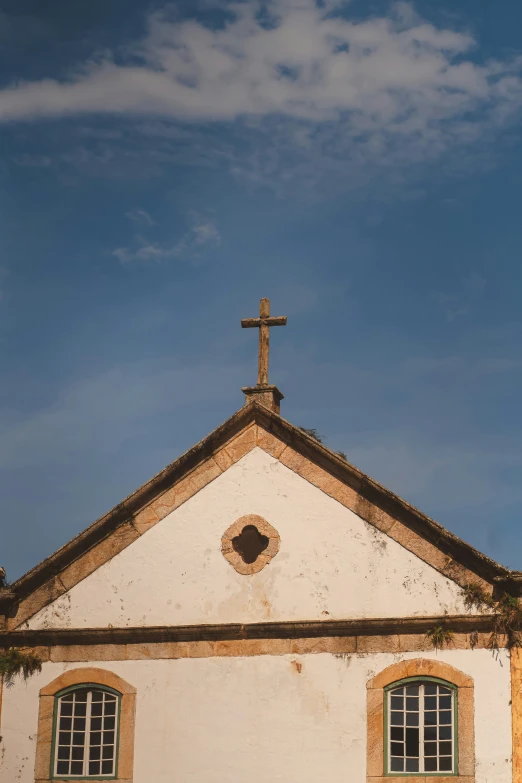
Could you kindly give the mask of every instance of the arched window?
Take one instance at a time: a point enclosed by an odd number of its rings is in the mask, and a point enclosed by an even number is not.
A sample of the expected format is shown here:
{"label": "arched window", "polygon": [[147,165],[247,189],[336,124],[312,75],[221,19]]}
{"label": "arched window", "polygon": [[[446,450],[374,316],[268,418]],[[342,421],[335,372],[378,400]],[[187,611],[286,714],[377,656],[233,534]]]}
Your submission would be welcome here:
{"label": "arched window", "polygon": [[392,664],[367,681],[367,760],[366,783],[400,782],[409,776],[427,783],[451,776],[455,783],[470,783],[475,776],[474,685],[471,676],[438,659],[409,658]]}
{"label": "arched window", "polygon": [[40,690],[37,742],[34,779],[41,783],[72,780],[111,780],[115,783],[129,783],[133,778],[134,735],[136,703],[136,689],[112,671],[91,667],[77,667],[63,673]]}
{"label": "arched window", "polygon": [[75,779],[117,778],[117,756],[121,694],[115,690],[95,684],[85,683],[67,689],[56,694],[54,731],[53,735],[52,776],[60,779],[69,778]]}
{"label": "arched window", "polygon": [[457,772],[457,688],[449,682],[433,677],[409,678],[388,685],[385,689],[385,774],[405,774],[409,773],[424,774],[444,773],[453,774]]}

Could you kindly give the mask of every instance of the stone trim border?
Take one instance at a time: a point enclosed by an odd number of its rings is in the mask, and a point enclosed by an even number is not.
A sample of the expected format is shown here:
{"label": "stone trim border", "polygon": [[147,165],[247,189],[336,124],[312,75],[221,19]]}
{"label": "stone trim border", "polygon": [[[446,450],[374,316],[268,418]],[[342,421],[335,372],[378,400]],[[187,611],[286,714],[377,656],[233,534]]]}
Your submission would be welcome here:
{"label": "stone trim border", "polygon": [[[249,514],[243,516],[234,522],[225,532],[222,537],[221,550],[224,557],[240,575],[251,575],[260,571],[276,556],[280,547],[280,538],[275,528],[262,517],[255,514]],[[250,525],[256,527],[258,531],[269,539],[268,546],[257,558],[253,563],[245,563],[241,556],[234,550],[233,539],[241,533],[244,527]]]}
{"label": "stone trim border", "polygon": [[[77,662],[205,657],[327,653],[343,655],[349,654],[423,652],[433,649],[425,634],[427,629],[437,623],[437,618],[402,618],[382,620],[329,621],[310,623],[302,622],[168,627],[22,631],[0,636],[0,645],[9,644],[37,653],[43,662]],[[447,625],[455,631],[448,649],[488,649],[489,643],[491,617],[458,617]],[[479,632],[475,621],[479,621]],[[499,640],[503,646],[506,640]]]}
{"label": "stone trim border", "polygon": [[424,774],[420,776],[406,776],[408,780],[414,783],[474,783],[475,779],[474,685],[472,678],[449,665],[436,660],[420,659],[414,659],[396,663],[388,667],[367,682],[367,766],[366,779],[367,783],[405,783],[405,776],[385,775],[384,763],[384,688],[397,681],[412,677],[432,676],[447,681],[457,687],[458,732],[458,775],[445,776]]}
{"label": "stone trim border", "polygon": [[66,688],[84,683],[94,683],[112,688],[121,694],[118,759],[118,777],[113,783],[132,783],[133,771],[136,695],[136,689],[114,673],[100,668],[76,668],[66,672],[51,682],[40,690],[36,755],[35,770],[35,783],[56,783],[61,778],[51,778],[51,760],[56,694]]}
{"label": "stone trim border", "polygon": [[29,572],[7,590],[0,588],[0,628],[13,630],[112,558],[257,446],[393,539],[448,578],[462,586],[473,581],[491,593],[495,584],[518,595],[522,592],[522,574],[505,568],[482,554],[291,424],[256,402],[241,409],[226,422],[74,539]]}
{"label": "stone trim border", "polygon": [[512,766],[513,764],[512,779],[513,783],[522,783],[522,648],[514,647],[510,652],[511,690],[512,726]]}
{"label": "stone trim border", "polygon": [[[370,653],[392,653],[397,654],[411,652],[425,653],[431,651],[422,638],[405,636],[391,637],[344,636],[346,637],[331,637],[272,639],[254,639],[182,642],[157,642],[129,644],[73,645],[65,646],[24,648],[32,650],[40,656],[43,662],[66,662],[85,663],[107,661],[178,659],[187,658],[242,657],[271,655],[278,656],[293,654],[313,654],[326,653],[343,656],[352,655],[366,655]],[[451,649],[472,649],[468,638],[463,635],[458,637]],[[482,644],[474,645],[473,649],[489,649],[485,640]]]}
{"label": "stone trim border", "polygon": [[[306,621],[283,621],[254,623],[204,624],[168,626],[109,627],[99,628],[61,629],[43,628],[0,633],[0,647],[47,646],[83,644],[119,644],[257,639],[271,639],[333,637],[371,637],[390,647],[397,646],[397,638],[409,636],[414,637],[417,644],[422,644],[423,649],[432,649],[425,635],[428,630],[443,623],[446,628],[459,636],[465,637],[478,632],[476,642],[479,647],[489,641],[489,636],[494,626],[494,618],[490,615],[445,615],[336,620]],[[450,649],[468,649],[468,643],[462,647],[454,640],[448,644]],[[499,646],[505,646],[506,639],[499,637]]]}

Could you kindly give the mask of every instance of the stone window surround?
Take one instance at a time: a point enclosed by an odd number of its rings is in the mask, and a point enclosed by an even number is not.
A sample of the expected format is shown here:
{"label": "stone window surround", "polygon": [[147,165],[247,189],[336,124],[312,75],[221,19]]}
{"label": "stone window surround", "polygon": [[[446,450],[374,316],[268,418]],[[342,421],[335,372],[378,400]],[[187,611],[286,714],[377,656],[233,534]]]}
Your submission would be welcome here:
{"label": "stone window surround", "polygon": [[[475,779],[474,690],[474,684],[471,678],[448,664],[426,659],[412,659],[391,665],[367,682],[367,783],[403,783],[407,780],[414,783],[474,783]],[[385,688],[398,681],[416,677],[434,677],[448,682],[457,687],[458,737],[458,774],[445,775],[440,773],[431,775],[424,773],[420,775],[384,774],[384,730]]]}
{"label": "stone window surround", "polygon": [[[239,518],[226,530],[222,537],[221,551],[225,558],[240,575],[251,575],[259,572],[273,559],[280,549],[280,538],[275,528],[262,517],[255,514],[249,514]],[[253,563],[245,563],[239,553],[234,550],[233,539],[241,534],[242,530],[249,525],[256,527],[259,532],[268,538],[269,542],[267,547],[257,558]]]}
{"label": "stone window surround", "polygon": [[[56,783],[61,778],[51,776],[51,771],[54,717],[57,694],[67,688],[86,683],[94,684],[111,688],[121,694],[118,758],[118,778],[113,779],[114,783],[132,783],[133,773],[134,741],[136,699],[136,689],[117,675],[107,670],[92,667],[86,668],[74,668],[64,673],[40,690],[35,773],[35,783]],[[63,778],[64,782],[71,778]]]}
{"label": "stone window surround", "polygon": [[513,783],[522,783],[522,648],[514,647],[510,652],[511,689],[512,719],[512,723],[513,773],[512,777]]}

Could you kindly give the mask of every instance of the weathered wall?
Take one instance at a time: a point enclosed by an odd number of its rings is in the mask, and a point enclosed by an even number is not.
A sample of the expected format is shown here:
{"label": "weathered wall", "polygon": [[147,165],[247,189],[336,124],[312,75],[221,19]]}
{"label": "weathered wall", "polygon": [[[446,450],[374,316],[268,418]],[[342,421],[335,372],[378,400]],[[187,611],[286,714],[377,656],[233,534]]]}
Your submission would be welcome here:
{"label": "weathered wall", "polygon": [[[389,617],[464,612],[459,588],[421,560],[257,447],[135,542],[28,622],[30,628],[125,626],[242,622],[270,620],[308,620]],[[248,577],[238,574],[220,553],[221,537],[230,524],[243,514],[259,514],[275,527],[281,538],[281,550],[268,566],[259,573]]]}
{"label": "weathered wall", "polygon": [[[250,780],[256,783],[290,782],[365,783],[366,725],[366,681],[399,659],[391,654],[337,656],[318,654],[305,656],[266,656],[243,658],[186,659],[157,661],[89,662],[113,671],[137,688],[137,703],[134,783],[235,783],[239,780]],[[496,656],[487,650],[424,652],[421,657],[442,660],[475,678],[476,783],[511,783],[510,666],[506,652]],[[4,691],[0,752],[0,780],[4,783],[33,783],[39,689],[74,664],[45,663],[41,675]],[[400,656],[404,659],[421,656],[413,653]]]}

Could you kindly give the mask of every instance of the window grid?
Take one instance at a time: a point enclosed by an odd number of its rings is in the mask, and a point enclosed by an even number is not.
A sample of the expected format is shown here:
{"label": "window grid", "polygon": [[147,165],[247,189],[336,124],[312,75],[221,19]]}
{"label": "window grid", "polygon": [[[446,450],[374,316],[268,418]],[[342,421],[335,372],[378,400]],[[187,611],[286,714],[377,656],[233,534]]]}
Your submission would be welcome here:
{"label": "window grid", "polygon": [[387,774],[443,774],[448,775],[455,774],[455,689],[436,682],[404,682],[387,690]]}
{"label": "window grid", "polygon": [[55,741],[54,776],[61,778],[100,779],[114,777],[116,772],[116,756],[118,729],[119,698],[112,692],[90,688],[79,688],[58,698],[58,706]]}

